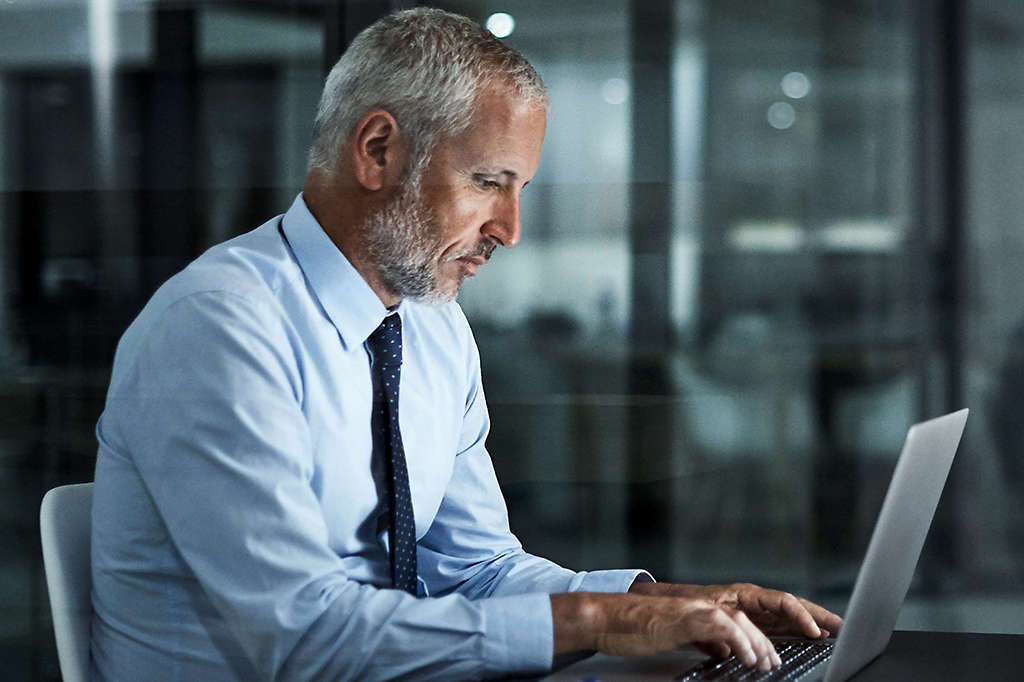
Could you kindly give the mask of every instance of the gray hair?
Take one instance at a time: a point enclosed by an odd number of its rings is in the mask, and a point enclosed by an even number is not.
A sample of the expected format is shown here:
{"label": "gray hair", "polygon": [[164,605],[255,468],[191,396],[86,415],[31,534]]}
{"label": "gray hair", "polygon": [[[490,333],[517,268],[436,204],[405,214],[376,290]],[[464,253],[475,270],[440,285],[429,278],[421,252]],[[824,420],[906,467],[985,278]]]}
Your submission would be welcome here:
{"label": "gray hair", "polygon": [[546,109],[549,102],[545,85],[537,72],[519,52],[508,46],[477,23],[465,17],[433,8],[415,8],[386,16],[359,33],[328,75],[314,124],[309,167],[334,172],[340,159],[339,151],[362,118],[375,107],[385,110],[395,117],[410,148],[409,173],[424,169],[437,142],[464,131],[473,117],[478,93],[490,83],[501,82],[519,99]]}

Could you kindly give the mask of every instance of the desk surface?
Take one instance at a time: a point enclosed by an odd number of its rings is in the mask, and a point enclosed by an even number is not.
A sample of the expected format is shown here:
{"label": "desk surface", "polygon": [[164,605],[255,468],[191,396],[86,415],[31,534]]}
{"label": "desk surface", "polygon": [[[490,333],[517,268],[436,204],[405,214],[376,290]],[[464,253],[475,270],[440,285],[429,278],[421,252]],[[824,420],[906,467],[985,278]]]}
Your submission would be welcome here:
{"label": "desk surface", "polygon": [[[1018,682],[1024,679],[1024,635],[896,631],[883,654],[854,677],[852,682],[972,681],[976,680]],[[668,680],[703,658],[696,650],[686,650],[662,656],[636,659],[596,656],[568,667],[545,679],[555,681],[600,680],[604,682],[664,679]]]}
{"label": "desk surface", "polygon": [[896,631],[884,653],[853,678],[856,682],[875,682],[901,680],[933,680],[937,682],[948,680],[979,680],[1018,681],[1024,679],[1024,635]]}

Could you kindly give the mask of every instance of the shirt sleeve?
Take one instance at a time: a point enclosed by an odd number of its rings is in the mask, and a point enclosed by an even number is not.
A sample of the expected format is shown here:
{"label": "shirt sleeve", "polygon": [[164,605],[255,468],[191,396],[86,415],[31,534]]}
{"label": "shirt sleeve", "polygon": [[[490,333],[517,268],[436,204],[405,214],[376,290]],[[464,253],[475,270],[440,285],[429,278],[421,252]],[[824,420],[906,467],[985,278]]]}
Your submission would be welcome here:
{"label": "shirt sleeve", "polygon": [[[476,601],[459,594],[423,600],[394,589],[380,589],[348,579],[328,542],[328,528],[314,492],[311,437],[302,410],[302,376],[293,355],[289,328],[271,303],[255,302],[227,293],[201,293],[183,298],[167,309],[131,350],[132,362],[113,381],[108,402],[110,437],[130,455],[179,555],[253,664],[268,679],[458,679],[549,670],[552,656],[549,600],[544,595]],[[520,609],[549,614],[546,627],[524,632],[508,614]]]}
{"label": "shirt sleeve", "polygon": [[[489,419],[480,376],[479,354],[466,325],[468,338],[466,404],[460,448],[444,498],[429,530],[419,541],[420,574],[432,594],[462,594],[474,599],[538,593],[549,594],[580,591],[601,592],[625,592],[637,580],[654,580],[646,571],[636,569],[578,572],[564,568],[546,559],[527,553],[510,529],[507,510],[485,443],[489,428]],[[515,611],[522,627],[539,627],[540,614],[529,612],[525,603]],[[550,608],[544,615],[550,620]]]}

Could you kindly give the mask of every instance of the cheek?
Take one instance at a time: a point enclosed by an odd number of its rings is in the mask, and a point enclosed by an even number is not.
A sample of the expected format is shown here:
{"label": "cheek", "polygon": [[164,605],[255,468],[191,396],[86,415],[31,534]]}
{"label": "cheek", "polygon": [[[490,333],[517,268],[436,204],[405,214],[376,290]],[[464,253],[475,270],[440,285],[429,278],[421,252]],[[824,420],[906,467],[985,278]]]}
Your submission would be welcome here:
{"label": "cheek", "polygon": [[489,202],[479,197],[455,197],[441,214],[442,230],[446,241],[459,241],[472,237],[479,232],[479,227],[486,222],[489,208]]}
{"label": "cheek", "polygon": [[471,246],[479,240],[480,228],[487,222],[495,196],[480,191],[473,187],[460,187],[449,185],[431,195],[428,200],[432,216],[436,222],[439,242],[444,250]]}

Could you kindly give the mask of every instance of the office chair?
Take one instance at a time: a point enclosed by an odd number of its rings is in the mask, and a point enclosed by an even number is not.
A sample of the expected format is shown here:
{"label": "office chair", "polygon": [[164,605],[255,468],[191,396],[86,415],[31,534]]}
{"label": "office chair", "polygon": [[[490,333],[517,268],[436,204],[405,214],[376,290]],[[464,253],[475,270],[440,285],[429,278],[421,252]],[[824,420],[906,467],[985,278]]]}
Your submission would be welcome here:
{"label": "office chair", "polygon": [[64,682],[86,682],[89,676],[90,656],[91,588],[90,543],[93,483],[58,486],[46,492],[41,504],[40,520],[43,560],[49,594],[60,668]]}

